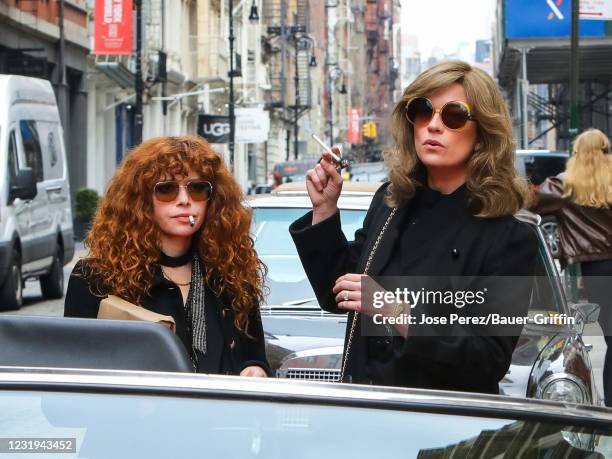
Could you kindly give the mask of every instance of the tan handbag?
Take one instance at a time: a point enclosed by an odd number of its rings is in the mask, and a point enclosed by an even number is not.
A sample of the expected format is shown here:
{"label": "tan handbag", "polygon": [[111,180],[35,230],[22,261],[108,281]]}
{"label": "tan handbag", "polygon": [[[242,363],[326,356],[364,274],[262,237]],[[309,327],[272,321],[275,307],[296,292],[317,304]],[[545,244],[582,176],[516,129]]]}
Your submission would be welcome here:
{"label": "tan handbag", "polygon": [[139,305],[134,304],[114,295],[110,295],[101,301],[97,317],[98,319],[119,320],[136,320],[159,323],[174,332],[176,331],[176,324],[174,318],[171,316],[159,314],[149,310]]}

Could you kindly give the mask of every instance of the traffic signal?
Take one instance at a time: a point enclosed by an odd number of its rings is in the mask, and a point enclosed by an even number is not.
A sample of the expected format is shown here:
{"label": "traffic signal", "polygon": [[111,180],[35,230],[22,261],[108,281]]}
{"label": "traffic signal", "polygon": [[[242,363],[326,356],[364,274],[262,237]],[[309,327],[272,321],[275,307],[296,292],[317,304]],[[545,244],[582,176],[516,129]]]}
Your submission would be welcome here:
{"label": "traffic signal", "polygon": [[375,139],[377,136],[377,127],[375,122],[367,122],[362,125],[363,132],[363,136],[367,138]]}

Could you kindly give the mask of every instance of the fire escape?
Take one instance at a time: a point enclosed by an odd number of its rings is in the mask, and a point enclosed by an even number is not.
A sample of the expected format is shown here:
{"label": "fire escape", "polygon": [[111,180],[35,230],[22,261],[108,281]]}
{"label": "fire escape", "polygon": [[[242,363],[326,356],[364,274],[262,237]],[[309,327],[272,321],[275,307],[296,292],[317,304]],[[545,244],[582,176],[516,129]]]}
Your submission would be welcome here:
{"label": "fire escape", "polygon": [[[312,100],[310,74],[310,49],[313,43],[308,34],[309,12],[308,0],[264,0],[263,9],[263,20],[268,26],[266,30],[265,45],[265,57],[267,65],[270,86],[266,94],[266,109],[269,110],[284,122],[288,129],[292,125],[295,147],[294,154],[297,158],[297,150],[298,120],[310,109]],[[287,128],[287,157],[289,157],[290,143],[290,132]]]}
{"label": "fire escape", "polygon": [[[569,131],[569,87],[566,83],[548,84],[548,98],[543,97],[532,91],[528,92],[527,99],[529,109],[533,111],[535,125],[544,120],[550,123],[547,129],[541,130],[528,140],[530,146],[537,140],[543,137],[551,130],[556,129],[558,149],[569,149],[571,138]],[[583,126],[604,125],[610,125],[611,121],[607,108],[612,101],[612,85],[587,81],[582,83],[581,87],[583,95],[579,110],[581,114]]]}

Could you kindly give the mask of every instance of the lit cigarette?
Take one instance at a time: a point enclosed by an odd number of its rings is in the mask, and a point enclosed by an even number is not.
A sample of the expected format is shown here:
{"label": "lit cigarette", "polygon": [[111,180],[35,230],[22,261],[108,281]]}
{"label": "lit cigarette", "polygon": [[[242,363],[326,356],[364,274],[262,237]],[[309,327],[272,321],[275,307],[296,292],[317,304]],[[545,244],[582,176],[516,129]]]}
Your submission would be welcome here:
{"label": "lit cigarette", "polygon": [[192,227],[195,225],[195,219],[193,215],[189,215],[189,222]]}
{"label": "lit cigarette", "polygon": [[333,160],[337,163],[339,168],[345,168],[349,166],[350,164],[348,160],[347,159],[338,157],[332,150],[332,149],[325,144],[319,137],[314,134],[312,134],[313,139],[326,151],[329,152],[332,157]]}
{"label": "lit cigarette", "polygon": [[341,159],[333,152],[331,148],[324,143],[316,134],[312,134],[313,139],[326,151],[329,152],[332,157],[337,163],[341,163]]}

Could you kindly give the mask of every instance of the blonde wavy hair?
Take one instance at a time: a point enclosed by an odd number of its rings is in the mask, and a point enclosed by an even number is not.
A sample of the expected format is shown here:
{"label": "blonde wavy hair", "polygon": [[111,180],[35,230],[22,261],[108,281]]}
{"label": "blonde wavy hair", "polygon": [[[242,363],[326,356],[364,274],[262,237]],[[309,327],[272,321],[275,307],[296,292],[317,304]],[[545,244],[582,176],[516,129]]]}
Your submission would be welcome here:
{"label": "blonde wavy hair", "polygon": [[612,161],[609,155],[610,149],[610,143],[608,137],[601,131],[597,129],[588,129],[575,138],[573,149],[573,154],[566,166],[566,172],[564,182],[564,195],[579,205],[598,208],[609,208],[612,203]]}
{"label": "blonde wavy hair", "polygon": [[159,137],[148,140],[129,153],[114,175],[97,210],[92,228],[85,241],[89,252],[83,271],[84,276],[93,275],[99,282],[92,293],[101,296],[114,294],[134,303],[140,303],[148,293],[161,255],[159,227],[154,219],[153,202],[154,184],[169,177],[186,176],[189,169],[213,184],[213,193],[207,204],[205,219],[201,228],[194,236],[194,245],[203,264],[204,279],[214,292],[228,299],[235,314],[235,326],[248,335],[249,321],[258,310],[259,303],[263,301],[266,269],[256,254],[250,233],[251,211],[243,206],[243,193],[220,157],[201,137]]}
{"label": "blonde wavy hair", "polygon": [[499,90],[491,77],[481,70],[461,61],[449,61],[434,66],[422,73],[404,91],[392,114],[391,130],[396,146],[385,153],[385,160],[391,182],[386,200],[387,204],[392,207],[399,206],[413,198],[417,186],[424,185],[426,171],[416,152],[413,127],[407,120],[405,113],[407,104],[416,97],[428,97],[440,89],[454,83],[463,85],[468,103],[476,120],[478,128],[477,138],[479,146],[468,159],[467,170],[468,205],[473,214],[483,217],[494,217],[513,214],[530,203],[530,195],[526,181],[519,177],[514,165],[515,149],[511,121],[506,105]]}

